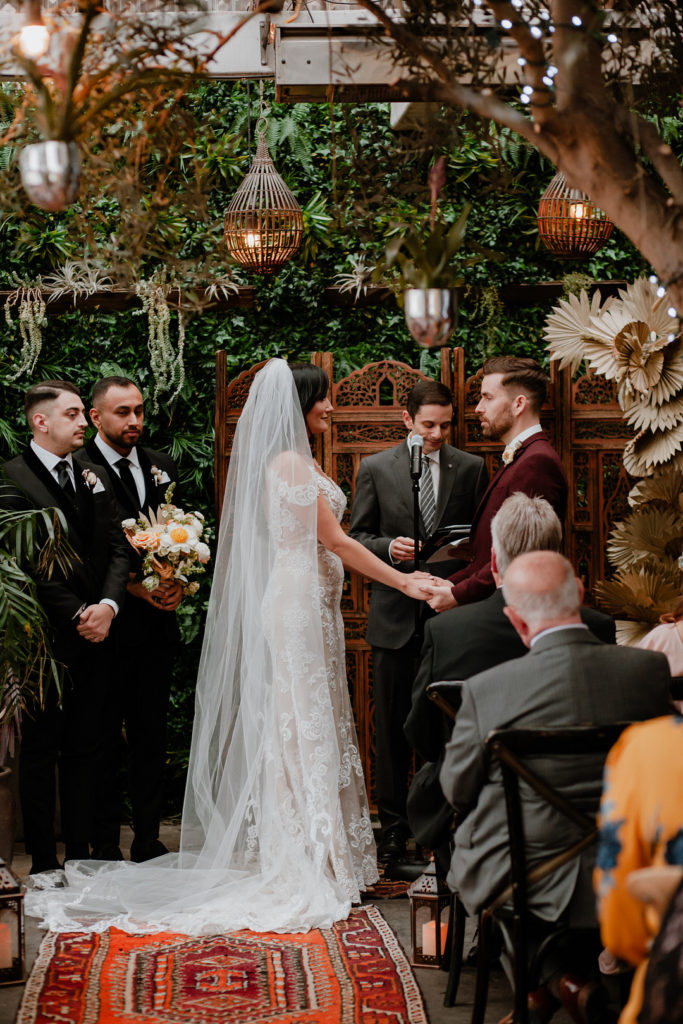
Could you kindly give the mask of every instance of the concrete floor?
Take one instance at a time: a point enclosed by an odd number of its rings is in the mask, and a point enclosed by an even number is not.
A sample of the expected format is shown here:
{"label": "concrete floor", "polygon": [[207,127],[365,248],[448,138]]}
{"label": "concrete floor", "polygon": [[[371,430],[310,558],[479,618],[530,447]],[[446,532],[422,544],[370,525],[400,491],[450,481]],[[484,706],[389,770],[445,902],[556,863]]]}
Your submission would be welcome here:
{"label": "concrete floor", "polygon": [[[436,969],[415,968],[415,974],[424,998],[430,1024],[466,1024],[470,1021],[473,994],[474,972],[473,968],[465,967],[461,979],[457,1006],[449,1009],[442,1005],[448,975]],[[404,949],[410,954],[410,929],[409,906],[407,897],[391,900],[378,901],[377,906],[398,937]],[[486,1018],[487,1024],[496,1024],[512,1007],[511,991],[503,972],[497,969],[492,973]],[[0,987],[0,1024],[13,1024],[23,995],[23,985]],[[26,951],[27,971],[32,966],[43,934],[34,919],[26,918]],[[16,875],[26,876],[30,867],[30,858],[24,854],[22,845],[18,843],[12,867]],[[177,826],[169,824],[162,829],[161,838],[170,850],[178,850],[179,830]],[[121,849],[128,856],[132,834],[129,829],[122,829]],[[553,1018],[554,1024],[570,1024],[570,1019],[563,1011]],[[466,951],[470,947],[473,935],[471,925],[466,932]],[[63,849],[58,852],[63,857]]]}

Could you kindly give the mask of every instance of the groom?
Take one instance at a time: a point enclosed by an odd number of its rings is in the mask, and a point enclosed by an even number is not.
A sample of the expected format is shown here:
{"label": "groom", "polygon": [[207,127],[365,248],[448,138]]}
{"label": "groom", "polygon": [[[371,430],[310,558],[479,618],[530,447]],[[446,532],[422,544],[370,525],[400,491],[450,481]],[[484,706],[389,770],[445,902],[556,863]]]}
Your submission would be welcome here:
{"label": "groom", "polygon": [[[121,803],[118,781],[121,758],[121,736],[125,727],[128,779],[134,835],[130,853],[133,861],[145,861],[168,852],[158,837],[163,804],[163,780],[166,758],[166,724],[174,655],[179,636],[175,613],[183,595],[180,581],[166,581],[150,594],[135,577],[141,567],[141,557],[129,546],[131,578],[128,583],[126,603],[113,634],[118,681],[107,710],[105,756],[109,768],[103,779],[93,841],[95,857],[113,861],[123,858],[119,846]],[[85,446],[84,457],[107,469],[125,517],[136,519],[163,504],[169,485],[178,481],[177,467],[169,455],[140,445],[144,422],[143,396],[134,381],[118,375],[96,381],[93,389],[90,416],[98,434]],[[177,490],[172,501],[177,504]]]}
{"label": "groom", "polygon": [[[363,459],[358,470],[349,534],[383,560],[410,572],[414,561],[413,506],[409,438],[416,433],[423,439],[422,494],[431,485],[431,508],[421,510],[420,535],[424,539],[441,525],[470,523],[488,481],[483,459],[461,451],[445,443],[453,420],[453,398],[448,388],[432,379],[417,383],[409,393],[402,419],[409,435],[401,444]],[[405,813],[411,752],[402,729],[411,705],[411,694],[420,644],[415,635],[415,601],[379,583],[372,583],[366,640],[372,645],[373,685],[375,706],[376,794],[382,834],[377,853],[381,861],[403,860],[410,831]],[[434,570],[446,577],[459,563],[443,561]]]}
{"label": "groom", "polygon": [[71,453],[82,446],[87,422],[78,389],[68,381],[48,380],[29,388],[25,400],[26,417],[33,436],[23,453],[3,465],[10,483],[3,484],[1,501],[3,508],[22,510],[58,507],[64,514],[68,527],[68,541],[74,553],[68,568],[35,578],[38,599],[51,627],[55,659],[66,667],[61,709],[54,684],[47,689],[44,706],[32,705],[23,718],[19,782],[26,848],[32,855],[31,874],[58,867],[54,826],[57,764],[59,775],[62,829],[67,859],[88,858],[96,780],[100,765],[100,731],[104,704],[111,679],[112,654],[110,628],[124,602],[129,560],[117,507],[107,474],[86,460],[77,464]]}

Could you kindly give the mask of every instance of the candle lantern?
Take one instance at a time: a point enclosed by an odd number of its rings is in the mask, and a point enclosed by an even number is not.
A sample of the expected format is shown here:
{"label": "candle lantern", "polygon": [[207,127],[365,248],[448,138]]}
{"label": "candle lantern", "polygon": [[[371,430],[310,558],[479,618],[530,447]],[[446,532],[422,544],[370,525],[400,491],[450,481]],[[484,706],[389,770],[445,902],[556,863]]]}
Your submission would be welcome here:
{"label": "candle lantern", "polygon": [[0,858],[0,985],[24,983],[24,935],[23,912],[23,896],[20,883],[4,861]]}
{"label": "candle lantern", "polygon": [[432,862],[424,873],[413,883],[408,891],[410,906],[411,934],[411,966],[440,968],[445,956],[448,927],[448,911],[451,901],[451,894],[446,883],[437,876]]}

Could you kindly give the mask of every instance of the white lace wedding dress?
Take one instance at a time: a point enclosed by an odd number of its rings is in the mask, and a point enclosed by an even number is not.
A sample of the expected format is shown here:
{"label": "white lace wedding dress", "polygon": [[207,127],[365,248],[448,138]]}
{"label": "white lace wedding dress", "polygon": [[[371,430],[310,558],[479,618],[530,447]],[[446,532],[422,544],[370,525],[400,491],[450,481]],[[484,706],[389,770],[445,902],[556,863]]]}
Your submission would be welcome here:
{"label": "white lace wedding dress", "polygon": [[282,360],[272,360],[256,377],[239,424],[231,463],[197,689],[196,710],[179,853],[141,864],[72,862],[66,865],[66,887],[54,888],[55,873],[33,877],[34,888],[27,893],[26,909],[52,930],[102,930],[112,925],[131,932],[177,931],[188,934],[207,934],[242,928],[258,931],[303,931],[345,918],[362,890],[377,880],[376,854],[345,673],[344,631],[340,608],[343,573],[340,559],[317,542],[317,501],[320,494],[340,522],[345,506],[345,495],[312,461],[290,370]]}

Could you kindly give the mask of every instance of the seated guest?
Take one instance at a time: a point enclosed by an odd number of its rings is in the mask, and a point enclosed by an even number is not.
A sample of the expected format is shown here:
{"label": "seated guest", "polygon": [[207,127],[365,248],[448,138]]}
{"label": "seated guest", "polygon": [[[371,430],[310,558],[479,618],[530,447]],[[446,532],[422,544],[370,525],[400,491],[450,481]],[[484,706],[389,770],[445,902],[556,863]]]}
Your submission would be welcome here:
{"label": "seated guest", "polygon": [[[561,523],[551,505],[544,499],[517,492],[506,499],[492,521],[491,567],[497,589],[491,596],[480,602],[448,610],[426,622],[420,665],[413,687],[411,711],[404,726],[408,741],[426,762],[412,778],[408,799],[408,818],[413,834],[422,845],[435,850],[438,863],[442,861],[449,840],[452,813],[439,784],[439,774],[452,724],[426,694],[427,685],[438,680],[462,680],[525,654],[527,648],[505,613],[502,589],[503,576],[512,560],[522,553],[539,550],[559,551],[562,539]],[[593,609],[581,607],[581,618],[598,639],[608,643],[615,642],[615,624],[611,617]],[[500,704],[501,712],[507,698],[503,687]]]}
{"label": "seated guest", "polygon": [[[568,561],[556,552],[542,551],[520,555],[507,567],[503,587],[507,615],[530,653],[475,676],[463,684],[461,704],[440,775],[444,793],[456,811],[455,843],[448,880],[470,914],[476,914],[507,879],[510,865],[504,793],[500,769],[488,764],[484,744],[489,731],[502,727],[596,725],[655,717],[669,711],[670,676],[666,660],[661,654],[607,645],[598,640],[581,620],[580,607],[584,589]],[[573,927],[590,927],[596,923],[594,903],[587,880],[590,868],[590,850],[564,865],[529,890],[529,907],[540,925],[566,917]],[[560,853],[580,835],[563,816],[534,793],[525,794],[524,823],[529,867]],[[567,778],[566,760],[558,759],[557,769],[548,764],[544,776],[561,791],[597,808],[601,786],[602,767],[598,758],[573,766]]]}
{"label": "seated guest", "polygon": [[[648,866],[683,865],[683,717],[671,716],[632,726],[624,732],[608,756],[605,773],[605,783],[601,806],[600,839],[594,880],[598,898],[598,911],[603,941],[610,952],[637,967],[629,1000],[620,1018],[620,1024],[634,1024],[639,1019],[650,947],[654,933],[646,907],[634,894],[628,878],[631,872]],[[650,1021],[659,1020],[650,1005],[646,1018]],[[680,991],[680,972],[674,982]],[[659,1000],[666,995],[662,988]]]}
{"label": "seated guest", "polygon": [[[642,638],[637,645],[641,649],[659,651],[666,655],[672,676],[683,676],[683,597],[678,600],[672,611],[661,616],[659,625],[655,627]],[[675,703],[679,712],[683,712],[683,700]]]}

